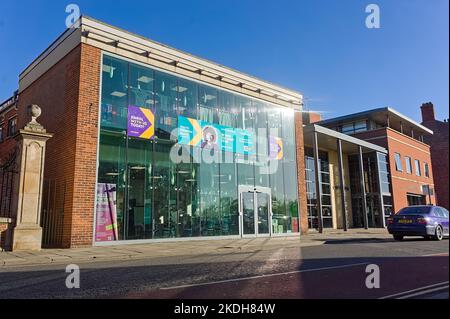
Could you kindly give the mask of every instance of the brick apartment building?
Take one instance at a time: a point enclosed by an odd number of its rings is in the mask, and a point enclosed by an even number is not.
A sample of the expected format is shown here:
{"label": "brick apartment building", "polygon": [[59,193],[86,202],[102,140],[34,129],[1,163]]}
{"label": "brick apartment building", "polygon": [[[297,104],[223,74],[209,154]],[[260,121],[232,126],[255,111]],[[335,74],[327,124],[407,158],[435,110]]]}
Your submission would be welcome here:
{"label": "brick apartment building", "polygon": [[434,132],[434,135],[429,135],[424,137],[424,141],[431,146],[431,153],[432,165],[434,169],[433,174],[435,185],[436,196],[438,205],[449,209],[449,124],[448,120],[440,121],[436,119],[435,114],[434,106],[430,101],[429,103],[425,103],[421,106],[422,116],[422,125],[430,129]]}
{"label": "brick apartment building", "polygon": [[433,169],[430,146],[424,142],[433,135],[433,131],[391,108],[387,107],[367,111],[326,120],[316,123],[318,124],[380,146],[388,150],[388,165],[392,203],[392,209],[395,213],[405,206],[414,205],[436,205],[435,185],[433,177]]}
{"label": "brick apartment building", "polygon": [[[27,105],[38,104],[43,111],[38,120],[53,137],[47,143],[42,206],[43,247],[65,247],[63,248],[110,244],[117,241],[137,241],[229,237],[299,236],[300,231],[307,231],[306,214],[301,213],[305,184],[296,174],[304,173],[301,112],[302,98],[301,94],[160,44],[87,17],[81,17],[79,29],[68,29],[20,74],[17,107],[13,112],[15,126],[22,127],[30,120]],[[232,161],[216,164],[197,163],[193,159],[200,144],[208,150],[211,146],[220,154],[231,155]],[[188,156],[189,162],[174,163],[170,156],[172,150]],[[7,148],[13,147],[13,138],[0,144],[3,160]],[[272,162],[278,167],[273,174],[264,173]],[[146,130],[135,136],[137,129],[146,126]],[[3,118],[6,126],[10,120],[11,114]],[[177,128],[182,135],[173,135]]]}

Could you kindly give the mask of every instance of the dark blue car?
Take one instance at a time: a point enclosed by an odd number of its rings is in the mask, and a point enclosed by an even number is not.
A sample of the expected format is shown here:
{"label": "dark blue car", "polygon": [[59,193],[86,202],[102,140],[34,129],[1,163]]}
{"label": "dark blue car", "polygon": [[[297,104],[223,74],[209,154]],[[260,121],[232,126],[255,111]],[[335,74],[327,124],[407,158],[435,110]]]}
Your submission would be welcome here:
{"label": "dark blue car", "polygon": [[445,237],[449,235],[449,211],[442,207],[434,206],[412,206],[401,209],[397,215],[394,215],[388,219],[388,230],[390,234],[392,234],[395,240],[402,240],[406,236],[421,236],[427,239],[432,239],[440,241]]}

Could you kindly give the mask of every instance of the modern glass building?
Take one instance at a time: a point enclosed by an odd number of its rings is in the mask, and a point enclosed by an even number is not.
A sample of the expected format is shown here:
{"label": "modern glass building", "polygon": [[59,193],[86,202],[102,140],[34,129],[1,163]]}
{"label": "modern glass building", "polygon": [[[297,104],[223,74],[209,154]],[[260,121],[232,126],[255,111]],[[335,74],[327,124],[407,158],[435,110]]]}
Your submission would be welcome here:
{"label": "modern glass building", "polygon": [[273,236],[299,233],[299,213],[294,110],[185,77],[106,52],[102,56],[100,131],[98,159],[95,242],[229,236]]}

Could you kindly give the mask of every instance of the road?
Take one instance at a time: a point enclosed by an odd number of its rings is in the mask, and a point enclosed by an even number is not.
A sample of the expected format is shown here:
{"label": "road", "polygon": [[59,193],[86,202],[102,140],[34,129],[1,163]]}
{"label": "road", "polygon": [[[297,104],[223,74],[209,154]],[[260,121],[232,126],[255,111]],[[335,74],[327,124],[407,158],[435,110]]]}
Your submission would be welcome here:
{"label": "road", "polygon": [[[230,249],[229,253],[201,254],[108,262],[80,263],[80,289],[67,289],[65,285],[66,278],[65,265],[47,265],[7,268],[0,268],[0,298],[143,298],[160,299],[165,298],[186,299],[209,298],[232,299],[262,298],[266,299],[364,298],[432,298],[443,299],[448,298],[449,264],[449,240],[438,242],[414,239],[397,242],[387,239],[351,239],[333,240],[319,246],[309,247],[279,247],[268,249]],[[366,285],[367,265],[378,265],[380,273],[379,282],[380,288],[369,289]]]}

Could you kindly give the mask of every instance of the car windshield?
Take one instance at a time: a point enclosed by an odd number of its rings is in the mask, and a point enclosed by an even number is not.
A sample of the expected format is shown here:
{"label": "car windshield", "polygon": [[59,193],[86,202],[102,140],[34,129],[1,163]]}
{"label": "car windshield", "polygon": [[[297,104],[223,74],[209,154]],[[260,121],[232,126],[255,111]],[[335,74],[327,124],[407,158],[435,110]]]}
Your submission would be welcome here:
{"label": "car windshield", "polygon": [[419,206],[415,207],[407,207],[403,209],[399,212],[399,215],[408,215],[425,214],[429,214],[431,211],[431,207]]}

